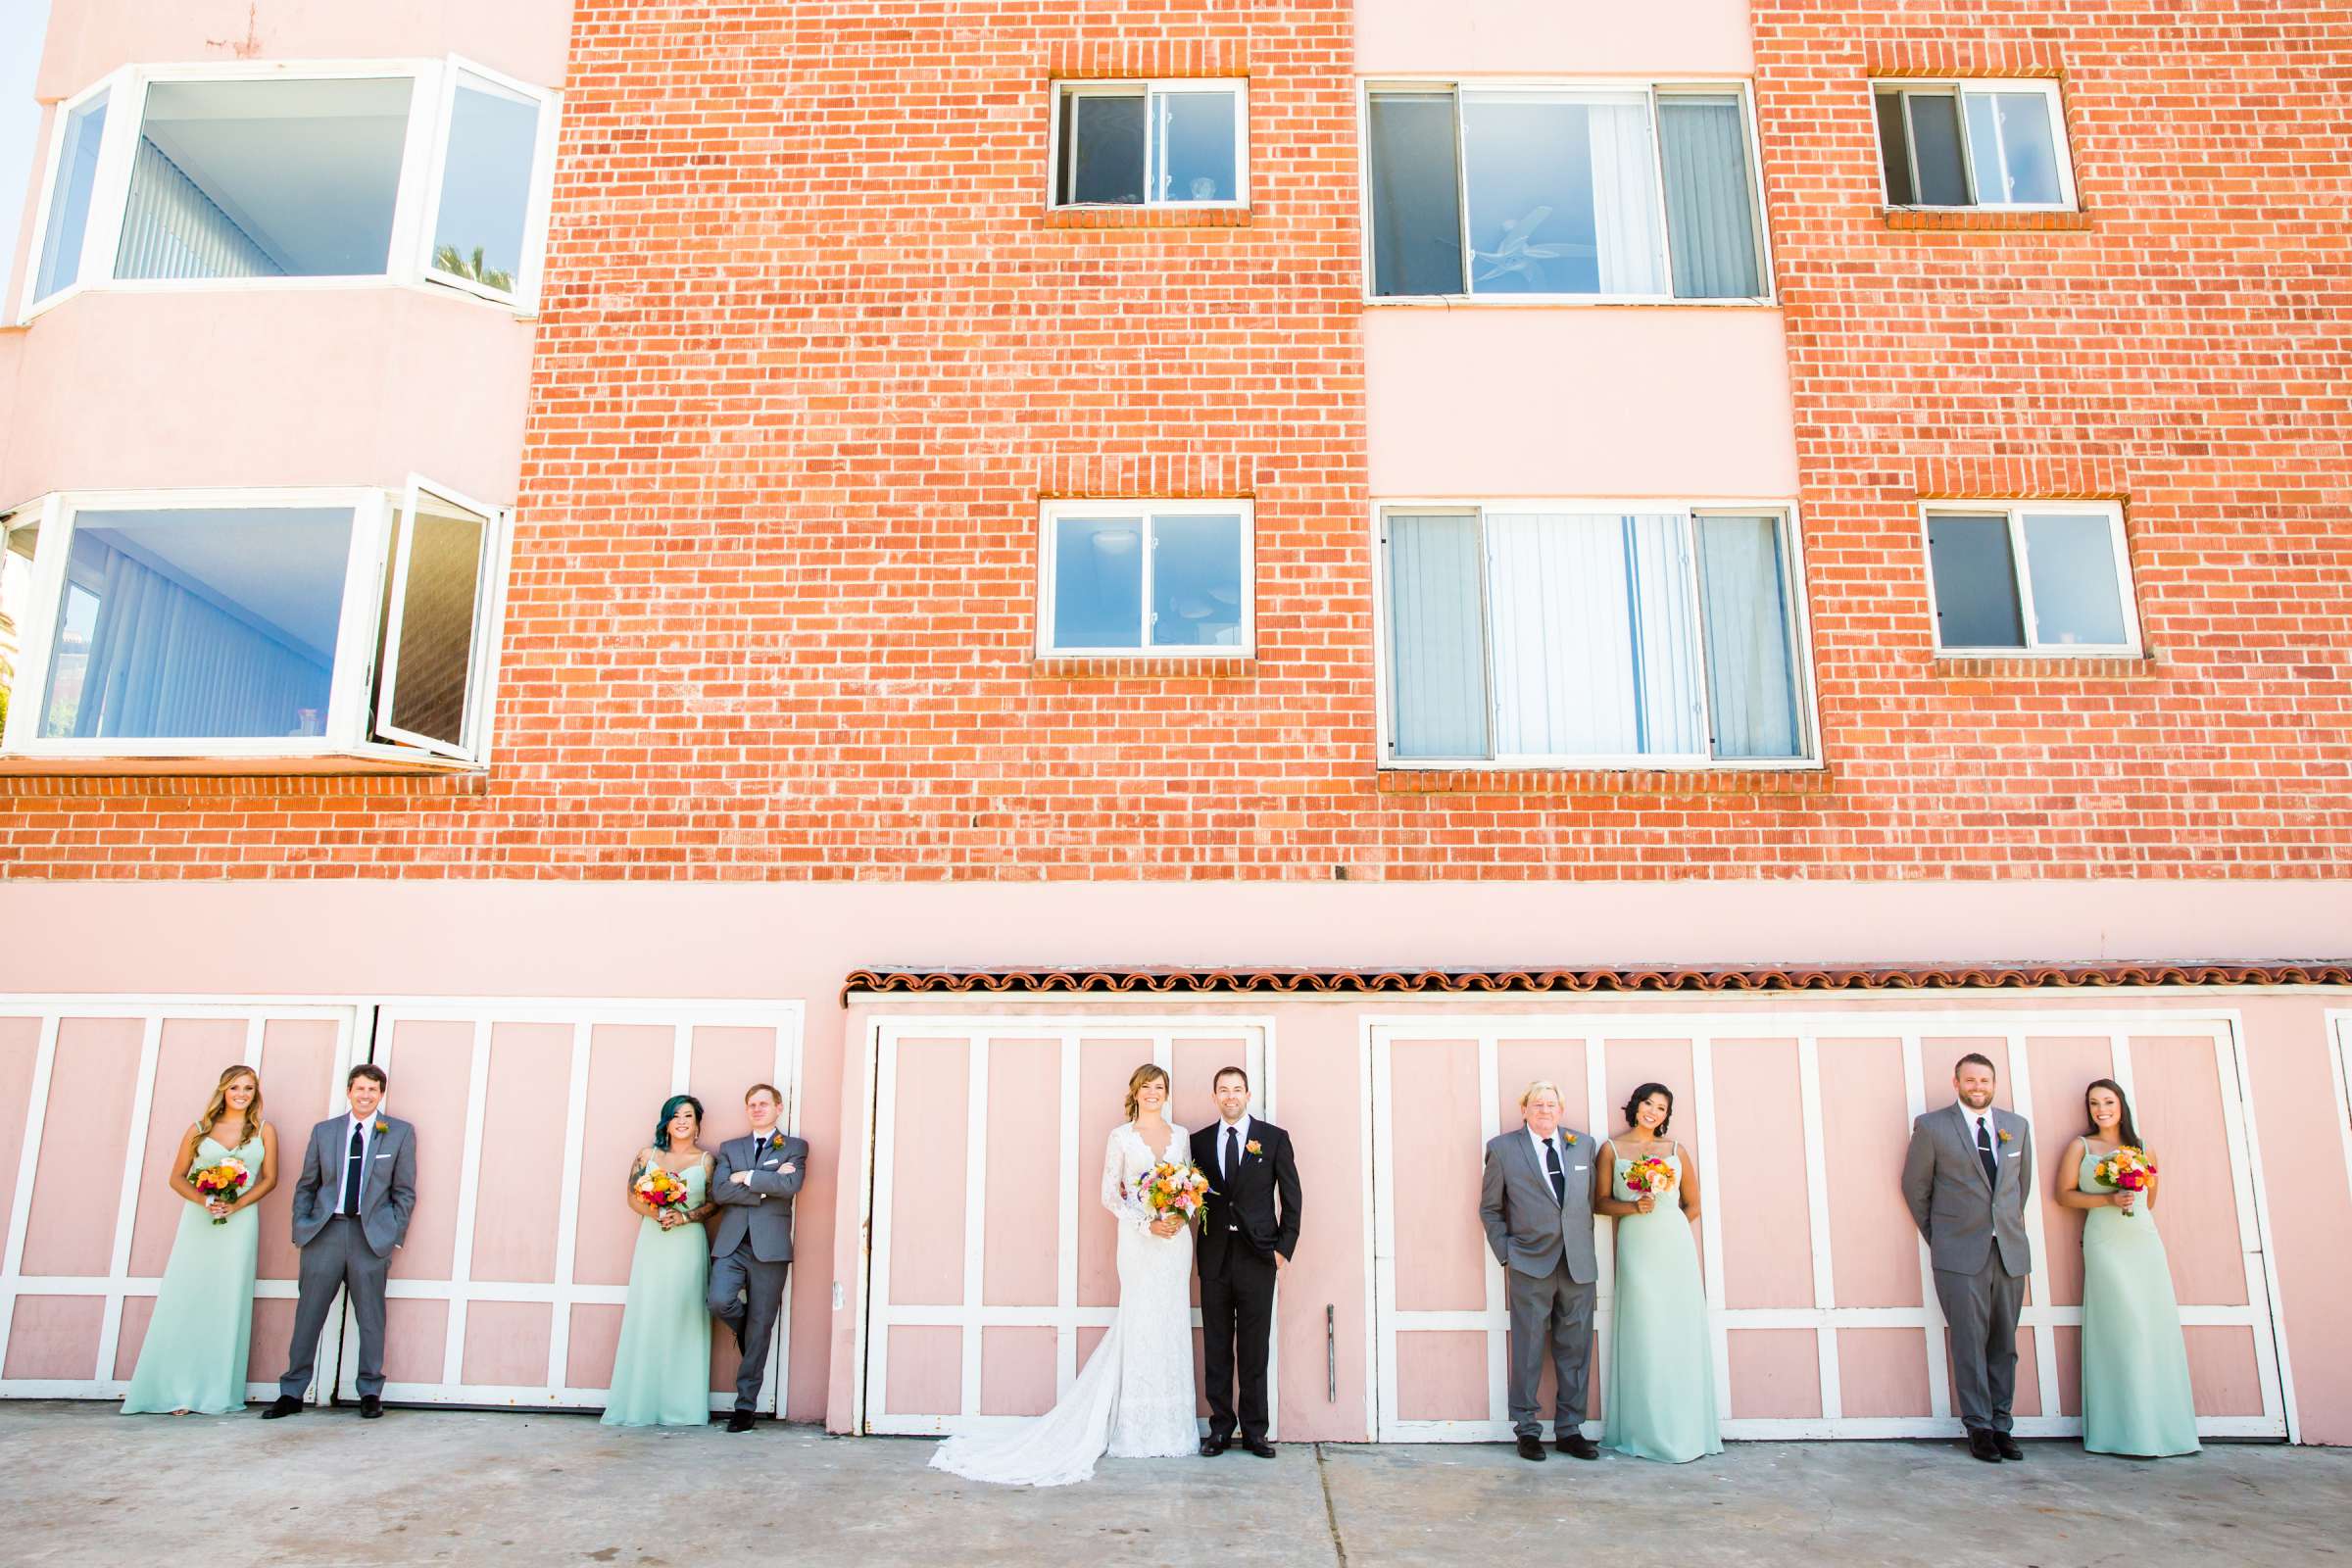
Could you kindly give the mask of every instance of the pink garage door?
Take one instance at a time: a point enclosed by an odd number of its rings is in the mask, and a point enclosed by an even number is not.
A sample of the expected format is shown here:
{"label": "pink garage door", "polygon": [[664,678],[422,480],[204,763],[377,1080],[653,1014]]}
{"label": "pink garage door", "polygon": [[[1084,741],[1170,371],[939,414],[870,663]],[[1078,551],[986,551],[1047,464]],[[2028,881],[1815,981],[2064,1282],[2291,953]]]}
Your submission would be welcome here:
{"label": "pink garage door", "polygon": [[867,1291],[859,1372],[859,1403],[866,1432],[934,1435],[976,1429],[1047,1410],[1069,1385],[1111,1318],[1116,1299],[1115,1223],[1098,1200],[1102,1157],[1133,1069],[1153,1060],[1171,1073],[1173,1120],[1193,1130],[1214,1115],[1208,1089],[1217,1067],[1240,1063],[1250,1072],[1260,1114],[1274,1115],[1263,1025],[1215,1019],[994,1022],[902,1018],[876,1021]]}
{"label": "pink garage door", "polygon": [[[711,1139],[742,1133],[741,1096],[752,1082],[774,1082],[786,1095],[785,1126],[798,1127],[799,1008],[792,1004],[468,1003],[386,1005],[379,1010],[373,1058],[390,1076],[385,1108],[417,1126],[417,1201],[407,1243],[394,1259],[388,1294],[386,1397],[397,1401],[601,1408],[610,1379],[639,1219],[626,1205],[625,1183],[635,1152],[651,1141],[663,1100],[683,1091],[704,1101]],[[736,1355],[723,1333],[713,1348],[713,1408],[731,1405]],[[761,1407],[772,1411],[785,1375],[783,1348],[774,1348]],[[356,1376],[356,1336],[345,1335],[342,1388]]]}
{"label": "pink garage door", "polygon": [[[334,1005],[75,1001],[39,1004],[0,1002],[0,1220],[7,1227],[0,1261],[0,1396],[121,1398],[136,1364],[185,1201],[166,1186],[182,1137],[203,1111],[222,1069],[242,1061],[262,1077],[265,1117],[279,1130],[281,1157],[299,1157],[302,1132],[338,1102],[342,1075],[363,1033],[362,1008]],[[267,1397],[284,1364],[292,1317],[296,1256],[288,1236],[293,1170],[260,1206],[261,1235],[248,1393]]]}
{"label": "pink garage door", "polygon": [[[1707,1200],[1699,1232],[1719,1410],[1730,1438],[1888,1437],[1954,1433],[1948,1363],[1926,1256],[1901,1200],[1897,1178],[1913,1116],[1948,1102],[1952,1059],[1973,1049],[2000,1063],[2003,1100],[2033,1115],[2041,1140],[2032,1223],[2036,1258],[2023,1333],[2018,1430],[2046,1436],[2079,1432],[2080,1221],[2047,1199],[2056,1160],[2081,1122],[2081,1093],[2090,1078],[2113,1076],[2132,1090],[2142,1131],[2166,1162],[2166,1229],[2204,1431],[2211,1435],[2283,1435],[2283,1413],[2239,1099],[2236,1044],[2225,1024],[2180,1017],[2018,1019],[1986,1011],[1982,1023],[1889,1016],[1464,1019],[1375,1028],[1370,1053],[1374,1161],[1374,1420],[1381,1439],[1487,1441],[1506,1437],[1507,1302],[1476,1215],[1484,1141],[1518,1122],[1517,1095],[1538,1077],[1560,1087],[1571,1123],[1599,1139],[1623,1127],[1621,1105],[1640,1082],[1662,1081],[1675,1092],[1674,1133],[1697,1159]],[[1609,1221],[1602,1220],[1592,1422],[1595,1433],[1606,1387],[1613,1289]]]}

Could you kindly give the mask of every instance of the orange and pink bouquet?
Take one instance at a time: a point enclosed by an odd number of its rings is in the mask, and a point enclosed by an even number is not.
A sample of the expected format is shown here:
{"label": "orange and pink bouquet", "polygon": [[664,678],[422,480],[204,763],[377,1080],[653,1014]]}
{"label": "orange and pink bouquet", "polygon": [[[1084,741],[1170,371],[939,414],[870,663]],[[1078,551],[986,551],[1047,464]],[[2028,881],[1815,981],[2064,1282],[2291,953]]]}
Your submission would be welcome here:
{"label": "orange and pink bouquet", "polygon": [[1161,1161],[1142,1180],[1138,1193],[1156,1218],[1171,1215],[1198,1224],[1204,1218],[1206,1198],[1210,1189],[1209,1179],[1193,1163]]}
{"label": "orange and pink bouquet", "polygon": [[637,1196],[655,1209],[657,1215],[666,1211],[686,1212],[689,1195],[688,1185],[674,1174],[659,1167],[649,1167],[635,1189]]}
{"label": "orange and pink bouquet", "polygon": [[[2093,1179],[2112,1189],[2136,1193],[2149,1189],[2157,1173],[2157,1166],[2144,1151],[2131,1146],[2121,1146],[2099,1161],[2093,1168]],[[2136,1216],[2138,1210],[2135,1206],[2123,1211],[2129,1216]]]}
{"label": "orange and pink bouquet", "polygon": [[[250,1172],[243,1162],[232,1156],[226,1156],[215,1164],[197,1167],[189,1173],[189,1181],[208,1203],[215,1201],[231,1202],[240,1195],[250,1180]],[[227,1215],[215,1215],[211,1222],[217,1226],[227,1222]]]}
{"label": "orange and pink bouquet", "polygon": [[1668,1161],[1653,1155],[1632,1162],[1624,1178],[1627,1188],[1638,1195],[1655,1197],[1670,1192],[1677,1183],[1676,1168]]}

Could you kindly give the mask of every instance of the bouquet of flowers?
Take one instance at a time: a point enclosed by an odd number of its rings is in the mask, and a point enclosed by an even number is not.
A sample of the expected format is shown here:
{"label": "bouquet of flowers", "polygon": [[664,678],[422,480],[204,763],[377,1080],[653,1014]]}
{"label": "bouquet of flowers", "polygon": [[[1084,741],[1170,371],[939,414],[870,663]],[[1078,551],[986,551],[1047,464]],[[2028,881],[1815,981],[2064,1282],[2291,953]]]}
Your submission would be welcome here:
{"label": "bouquet of flowers", "polygon": [[1192,1163],[1160,1161],[1145,1176],[1139,1187],[1139,1195],[1152,1212],[1154,1219],[1171,1215],[1195,1223],[1200,1223],[1205,1217],[1205,1200],[1211,1185],[1204,1173]]}
{"label": "bouquet of flowers", "polygon": [[674,1212],[682,1215],[687,1211],[689,1188],[678,1176],[659,1167],[648,1167],[635,1189],[636,1195],[654,1209],[657,1218],[663,1214]]}
{"label": "bouquet of flowers", "polygon": [[[231,1202],[240,1195],[250,1180],[250,1172],[243,1162],[232,1156],[226,1156],[215,1164],[197,1167],[190,1172],[189,1180],[206,1201]],[[212,1220],[213,1225],[225,1225],[228,1215],[215,1215]]]}
{"label": "bouquet of flowers", "polygon": [[1632,1163],[1624,1178],[1627,1188],[1639,1196],[1659,1197],[1673,1190],[1678,1180],[1674,1165],[1658,1156],[1648,1156]]}
{"label": "bouquet of flowers", "polygon": [[[2093,1168],[2093,1179],[2112,1189],[2136,1193],[2147,1190],[2157,1173],[2157,1165],[2141,1149],[2122,1145],[2099,1161]],[[2138,1210],[2134,1207],[2123,1210],[2127,1216],[2136,1217]]]}

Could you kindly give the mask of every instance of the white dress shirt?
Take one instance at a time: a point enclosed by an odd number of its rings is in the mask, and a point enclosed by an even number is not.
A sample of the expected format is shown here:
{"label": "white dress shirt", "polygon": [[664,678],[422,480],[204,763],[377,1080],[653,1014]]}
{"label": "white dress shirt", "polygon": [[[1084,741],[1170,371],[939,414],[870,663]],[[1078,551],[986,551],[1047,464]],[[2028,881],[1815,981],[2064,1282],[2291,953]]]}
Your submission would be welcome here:
{"label": "white dress shirt", "polygon": [[361,1193],[363,1200],[372,1157],[375,1114],[367,1116],[347,1115],[346,1126],[339,1145],[335,1177],[336,1204],[333,1212],[337,1214],[356,1213],[357,1209],[344,1207],[349,1162],[349,1149],[352,1132],[355,1128],[361,1132]]}
{"label": "white dress shirt", "polygon": [[1546,1140],[1535,1134],[1531,1126],[1525,1130],[1534,1148],[1539,1173],[1548,1186],[1550,1173],[1545,1161],[1545,1150],[1547,1146],[1557,1149],[1560,1158],[1560,1170],[1564,1180],[1574,1172],[1568,1156],[1569,1151],[1562,1135],[1556,1130],[1551,1139]]}
{"label": "white dress shirt", "polygon": [[1220,1178],[1228,1178],[1232,1173],[1225,1167],[1226,1150],[1226,1129],[1232,1128],[1237,1136],[1236,1158],[1246,1154],[1250,1138],[1251,1117],[1245,1111],[1238,1122],[1219,1121],[1214,1142]]}

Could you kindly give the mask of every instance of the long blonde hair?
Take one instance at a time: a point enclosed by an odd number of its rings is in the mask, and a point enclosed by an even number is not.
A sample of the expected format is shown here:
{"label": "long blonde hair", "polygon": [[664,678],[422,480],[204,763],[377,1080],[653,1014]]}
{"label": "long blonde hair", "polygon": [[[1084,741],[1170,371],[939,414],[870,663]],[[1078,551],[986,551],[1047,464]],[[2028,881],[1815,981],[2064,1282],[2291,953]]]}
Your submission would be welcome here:
{"label": "long blonde hair", "polygon": [[263,1113],[262,1088],[257,1070],[246,1064],[233,1064],[222,1072],[197,1125],[199,1136],[209,1133],[227,1108],[225,1089],[240,1077],[251,1077],[255,1096],[243,1114],[243,1132],[237,1147],[241,1148],[257,1136],[262,1125]]}
{"label": "long blonde hair", "polygon": [[1167,1072],[1155,1063],[1147,1063],[1138,1067],[1131,1076],[1125,1101],[1125,1112],[1128,1120],[1133,1121],[1139,1113],[1138,1090],[1147,1083],[1156,1080],[1165,1085],[1170,1081]]}

